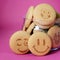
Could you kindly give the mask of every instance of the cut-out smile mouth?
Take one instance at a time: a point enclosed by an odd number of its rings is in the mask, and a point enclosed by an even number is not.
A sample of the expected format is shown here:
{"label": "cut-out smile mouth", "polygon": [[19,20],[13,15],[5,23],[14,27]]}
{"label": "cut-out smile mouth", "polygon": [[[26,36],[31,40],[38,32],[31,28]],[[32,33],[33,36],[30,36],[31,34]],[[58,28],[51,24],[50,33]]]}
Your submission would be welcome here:
{"label": "cut-out smile mouth", "polygon": [[43,51],[39,51],[34,47],[36,46],[33,46],[34,50],[39,53],[44,53],[45,52],[49,49],[48,45],[47,48]]}
{"label": "cut-out smile mouth", "polygon": [[27,49],[22,51],[23,50],[17,49],[18,51],[23,53],[27,51]]}

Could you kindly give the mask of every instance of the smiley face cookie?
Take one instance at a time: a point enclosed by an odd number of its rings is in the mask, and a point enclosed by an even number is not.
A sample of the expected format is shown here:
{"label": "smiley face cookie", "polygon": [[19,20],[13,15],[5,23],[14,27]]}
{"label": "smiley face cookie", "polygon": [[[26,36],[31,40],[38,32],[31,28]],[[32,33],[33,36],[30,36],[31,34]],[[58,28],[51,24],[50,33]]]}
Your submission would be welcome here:
{"label": "smiley face cookie", "polygon": [[50,38],[46,33],[42,32],[36,32],[38,33],[34,33],[29,39],[28,43],[28,47],[33,54],[35,55],[42,56],[40,55],[45,55],[51,50],[51,46],[52,44],[51,43],[51,39]]}
{"label": "smiley face cookie", "polygon": [[60,46],[60,27],[56,25],[52,27],[51,27],[48,32],[48,35],[51,37],[52,41],[52,48],[59,48]]}
{"label": "smiley face cookie", "polygon": [[24,54],[28,52],[29,51],[28,46],[28,41],[30,36],[27,32],[23,31],[18,31],[14,33],[11,37],[9,43],[11,49],[14,53],[19,54]]}
{"label": "smiley face cookie", "polygon": [[33,21],[36,22],[36,20],[38,20],[40,25],[46,25],[44,26],[49,25],[50,25],[55,21],[56,17],[56,13],[53,7],[48,4],[40,4],[35,7],[33,15],[34,17]]}
{"label": "smiley face cookie", "polygon": [[25,25],[24,23],[23,31],[26,31],[31,23],[32,23],[33,18],[33,14],[34,6],[30,6],[30,7],[27,12],[25,20]]}

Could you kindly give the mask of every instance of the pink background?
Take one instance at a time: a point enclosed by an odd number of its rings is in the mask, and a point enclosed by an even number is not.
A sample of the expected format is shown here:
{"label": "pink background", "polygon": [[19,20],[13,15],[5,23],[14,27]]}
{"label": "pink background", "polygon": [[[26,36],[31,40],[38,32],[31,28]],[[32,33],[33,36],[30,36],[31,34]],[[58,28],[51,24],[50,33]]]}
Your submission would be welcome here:
{"label": "pink background", "polygon": [[0,0],[0,60],[34,60],[32,59],[37,60],[60,60],[60,50],[54,52],[49,54],[49,55],[44,56],[40,57],[35,56],[29,53],[30,54],[22,55],[17,55],[12,52],[9,47],[9,38],[11,37],[12,33],[17,32],[15,31],[21,30],[24,22],[24,18],[28,8],[32,5],[34,5],[34,6],[40,3],[48,3],[52,5],[59,13],[60,11],[60,0]]}

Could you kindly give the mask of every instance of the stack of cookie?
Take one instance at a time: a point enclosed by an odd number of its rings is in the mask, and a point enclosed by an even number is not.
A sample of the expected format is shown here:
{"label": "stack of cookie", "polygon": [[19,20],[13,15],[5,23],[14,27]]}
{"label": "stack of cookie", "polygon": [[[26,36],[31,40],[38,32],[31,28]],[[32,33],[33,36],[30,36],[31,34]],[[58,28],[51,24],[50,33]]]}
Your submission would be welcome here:
{"label": "stack of cookie", "polygon": [[48,4],[42,3],[44,4],[40,4],[36,6],[37,7],[32,6],[28,9],[25,20],[25,25],[24,23],[23,31],[18,31],[12,35],[11,39],[10,37],[10,42],[9,42],[11,50],[16,53],[19,54],[24,54],[28,52],[29,51],[31,51],[32,54],[40,56],[45,55],[49,52],[50,52],[53,47],[53,49],[56,48],[60,48],[60,16],[52,6]]}

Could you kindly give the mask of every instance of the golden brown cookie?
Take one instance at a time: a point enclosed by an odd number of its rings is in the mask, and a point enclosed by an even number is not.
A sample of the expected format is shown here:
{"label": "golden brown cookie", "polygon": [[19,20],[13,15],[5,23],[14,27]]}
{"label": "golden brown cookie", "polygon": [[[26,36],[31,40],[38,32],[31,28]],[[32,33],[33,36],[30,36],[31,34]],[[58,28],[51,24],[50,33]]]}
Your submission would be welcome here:
{"label": "golden brown cookie", "polygon": [[34,17],[35,18],[32,20],[36,21],[34,20],[39,20],[40,25],[51,25],[54,21],[55,23],[56,15],[55,9],[51,6],[51,5],[43,3],[44,4],[40,4],[35,7],[33,15]]}
{"label": "golden brown cookie", "polygon": [[23,31],[26,31],[31,23],[32,23],[33,19],[33,14],[34,6],[30,6],[30,7],[27,12],[25,20],[25,25],[24,23]]}
{"label": "golden brown cookie", "polygon": [[24,54],[28,52],[29,51],[28,46],[28,41],[30,36],[27,32],[23,31],[18,31],[14,33],[11,37],[9,43],[11,49],[14,53],[19,54]]}
{"label": "golden brown cookie", "polygon": [[27,31],[30,35],[32,31],[35,26],[35,25],[36,24],[32,23],[27,30]]}
{"label": "golden brown cookie", "polygon": [[50,37],[45,33],[43,32],[39,32],[32,34],[33,35],[29,38],[28,45],[29,50],[33,53],[32,54],[39,56],[46,55],[51,49],[51,45],[52,45]]}
{"label": "golden brown cookie", "polygon": [[48,35],[51,37],[52,41],[52,48],[56,48],[60,47],[60,27],[56,25],[52,27],[51,27],[48,32]]}

